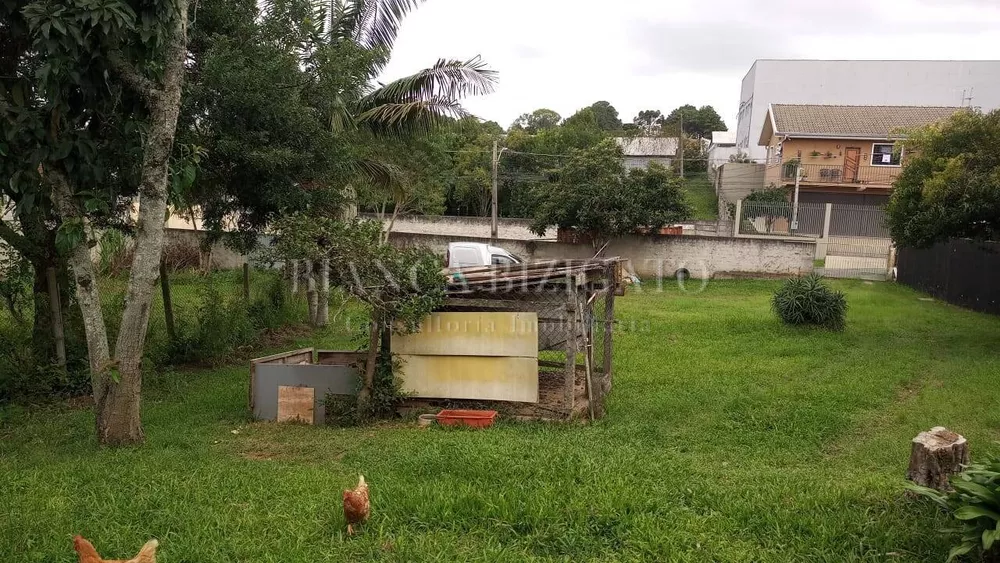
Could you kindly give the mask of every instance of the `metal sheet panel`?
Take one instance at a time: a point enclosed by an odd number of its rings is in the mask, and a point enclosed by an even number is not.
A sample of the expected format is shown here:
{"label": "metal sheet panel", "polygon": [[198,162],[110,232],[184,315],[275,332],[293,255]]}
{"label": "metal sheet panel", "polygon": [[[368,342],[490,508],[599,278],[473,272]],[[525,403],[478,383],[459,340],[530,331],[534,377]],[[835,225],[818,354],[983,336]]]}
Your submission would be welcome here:
{"label": "metal sheet panel", "polygon": [[438,356],[400,355],[403,389],[416,397],[513,401],[538,403],[538,358],[481,356]]}
{"label": "metal sheet panel", "polygon": [[283,386],[312,388],[314,397],[314,410],[313,423],[322,425],[325,420],[324,402],[326,394],[356,395],[360,385],[360,377],[357,368],[343,366],[304,364],[258,364],[252,377],[254,394],[252,405],[254,418],[258,420],[277,420],[279,412],[279,388]]}
{"label": "metal sheet panel", "polygon": [[538,356],[538,315],[533,312],[437,312],[430,315],[422,322],[420,332],[406,335],[393,335],[392,340],[392,351],[396,354],[413,355],[456,356],[533,357]]}

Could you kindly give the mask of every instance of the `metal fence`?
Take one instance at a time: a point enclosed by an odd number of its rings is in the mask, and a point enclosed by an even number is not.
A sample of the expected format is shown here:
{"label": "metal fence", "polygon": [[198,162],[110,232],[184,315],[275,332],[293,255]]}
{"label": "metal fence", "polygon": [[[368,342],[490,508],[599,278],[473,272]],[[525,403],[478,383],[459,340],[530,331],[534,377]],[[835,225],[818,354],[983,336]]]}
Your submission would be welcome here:
{"label": "metal fence", "polygon": [[740,214],[736,219],[739,226],[738,232],[742,235],[762,235],[820,237],[823,233],[823,225],[826,208],[825,204],[812,204],[800,203],[797,208],[790,202],[769,202],[747,201],[743,200],[739,206]]}
{"label": "metal fence", "polygon": [[886,220],[885,208],[881,206],[843,204],[839,203],[810,203],[772,202],[741,201],[737,207],[738,235],[745,236],[799,237],[817,240],[817,269],[819,273],[832,277],[883,279],[887,276],[892,243]]}
{"label": "metal fence", "polygon": [[956,239],[925,249],[899,248],[896,265],[897,280],[901,283],[956,305],[987,313],[1000,314],[1000,286],[996,283],[1000,276],[1000,242],[978,242],[962,239]]}
{"label": "metal fence", "polygon": [[769,165],[766,176],[772,181],[780,180],[790,184],[795,181],[796,169],[800,170],[800,182],[829,185],[854,185],[891,186],[899,174],[901,169],[897,166],[869,166],[863,163],[871,158],[867,155],[863,155],[864,161],[843,163],[798,164],[791,162]]}

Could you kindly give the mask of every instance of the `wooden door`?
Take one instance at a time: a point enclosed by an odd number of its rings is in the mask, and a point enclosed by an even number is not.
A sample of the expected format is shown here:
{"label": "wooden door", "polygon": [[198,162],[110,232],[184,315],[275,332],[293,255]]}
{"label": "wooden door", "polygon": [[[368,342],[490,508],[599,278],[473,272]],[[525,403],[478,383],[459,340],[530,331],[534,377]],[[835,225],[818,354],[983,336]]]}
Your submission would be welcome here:
{"label": "wooden door", "polygon": [[861,149],[858,147],[847,147],[845,150],[845,156],[843,178],[845,182],[852,183],[857,183]]}

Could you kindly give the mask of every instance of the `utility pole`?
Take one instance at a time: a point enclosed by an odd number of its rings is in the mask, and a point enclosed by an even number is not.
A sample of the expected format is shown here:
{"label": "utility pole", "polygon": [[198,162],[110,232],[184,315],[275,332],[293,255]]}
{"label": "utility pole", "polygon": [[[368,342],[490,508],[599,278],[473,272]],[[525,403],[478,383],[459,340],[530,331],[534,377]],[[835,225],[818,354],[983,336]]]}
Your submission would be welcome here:
{"label": "utility pole", "polygon": [[801,164],[796,165],[794,194],[793,199],[793,210],[790,230],[794,231],[798,229],[797,217],[799,202],[799,191],[801,175]]}
{"label": "utility pole", "polygon": [[498,236],[498,167],[499,160],[498,145],[498,141],[494,140],[493,144],[492,159],[492,179],[491,202],[491,244],[496,245]]}
{"label": "utility pole", "polygon": [[680,119],[680,128],[678,140],[679,141],[680,163],[680,176],[682,180],[684,177],[684,155],[685,149],[684,142],[683,119],[683,115],[681,112]]}

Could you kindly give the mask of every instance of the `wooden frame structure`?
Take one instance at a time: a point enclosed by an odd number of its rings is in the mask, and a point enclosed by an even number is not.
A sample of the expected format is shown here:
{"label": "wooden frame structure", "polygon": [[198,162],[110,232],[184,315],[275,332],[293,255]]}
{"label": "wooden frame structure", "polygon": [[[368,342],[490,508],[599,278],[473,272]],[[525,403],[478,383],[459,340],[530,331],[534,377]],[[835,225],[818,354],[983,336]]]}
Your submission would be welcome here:
{"label": "wooden frame structure", "polygon": [[[613,362],[614,297],[621,288],[622,261],[617,258],[587,260],[562,260],[503,266],[467,268],[450,272],[447,297],[440,311],[534,312],[538,315],[539,352],[539,403],[505,403],[493,406],[511,416],[526,418],[562,419],[581,417],[597,418],[604,415],[605,398],[611,387]],[[469,401],[442,400],[438,401],[406,401],[412,407],[445,402],[450,406],[475,406]]]}

